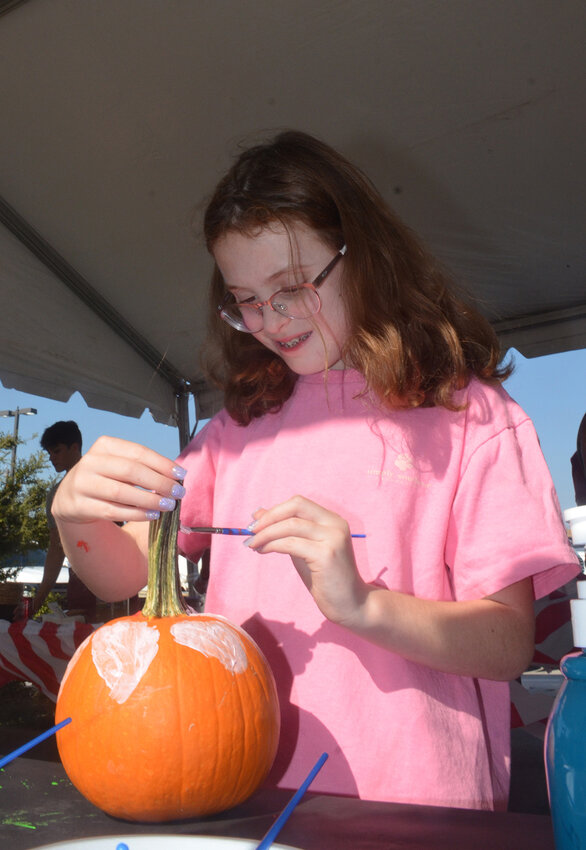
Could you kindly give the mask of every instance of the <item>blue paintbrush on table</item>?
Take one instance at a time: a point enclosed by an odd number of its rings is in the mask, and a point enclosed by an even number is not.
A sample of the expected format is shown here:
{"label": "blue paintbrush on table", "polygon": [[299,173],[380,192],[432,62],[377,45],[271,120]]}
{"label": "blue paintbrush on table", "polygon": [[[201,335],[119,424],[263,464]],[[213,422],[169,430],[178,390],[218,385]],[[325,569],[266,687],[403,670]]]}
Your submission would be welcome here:
{"label": "blue paintbrush on table", "polygon": [[0,768],[2,768],[9,763],[27,751],[56,733],[58,730],[71,723],[71,718],[67,718],[34,738],[0,759]]}
{"label": "blue paintbrush on table", "polygon": [[255,850],[267,850],[273,843],[278,834],[313,781],[325,762],[328,758],[328,753],[323,753],[309,773],[306,778],[277,818],[274,823],[265,834],[258,845],[256,846]]}

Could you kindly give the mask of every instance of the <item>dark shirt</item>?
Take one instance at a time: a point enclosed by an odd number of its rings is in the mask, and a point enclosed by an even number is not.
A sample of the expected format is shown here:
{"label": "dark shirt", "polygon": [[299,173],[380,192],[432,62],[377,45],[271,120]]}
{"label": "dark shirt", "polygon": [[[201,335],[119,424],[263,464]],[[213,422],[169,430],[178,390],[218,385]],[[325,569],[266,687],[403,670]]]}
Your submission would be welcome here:
{"label": "dark shirt", "polygon": [[574,485],[576,506],[586,505],[586,473],[583,461],[577,450],[571,458],[572,477]]}

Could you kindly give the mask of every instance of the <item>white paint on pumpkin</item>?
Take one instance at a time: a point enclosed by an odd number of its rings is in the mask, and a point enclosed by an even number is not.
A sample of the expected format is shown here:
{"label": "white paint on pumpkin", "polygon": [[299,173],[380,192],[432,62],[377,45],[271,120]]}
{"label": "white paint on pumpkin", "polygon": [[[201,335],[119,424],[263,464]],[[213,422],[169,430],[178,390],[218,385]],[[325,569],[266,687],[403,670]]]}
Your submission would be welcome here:
{"label": "white paint on pumpkin", "polygon": [[195,617],[172,624],[171,633],[176,642],[192,649],[208,657],[214,657],[221,662],[228,671],[235,673],[242,673],[248,668],[248,660],[244,644],[237,632],[226,623],[219,621],[211,621]]}
{"label": "white paint on pumpkin", "polygon": [[93,636],[92,645],[92,658],[98,673],[110,690],[110,697],[120,704],[128,699],[140,682],[158,652],[159,629],[149,627],[146,623],[125,620],[99,628]]}

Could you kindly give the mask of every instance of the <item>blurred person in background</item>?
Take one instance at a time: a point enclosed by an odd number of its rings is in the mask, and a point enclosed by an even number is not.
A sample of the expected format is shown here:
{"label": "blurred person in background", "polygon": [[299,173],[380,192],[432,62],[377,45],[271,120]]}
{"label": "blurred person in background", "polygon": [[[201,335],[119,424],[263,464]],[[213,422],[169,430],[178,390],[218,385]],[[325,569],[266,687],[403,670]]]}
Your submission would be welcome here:
{"label": "blurred person in background", "polygon": [[[82,455],[82,436],[76,421],[57,421],[45,430],[41,438],[41,446],[47,453],[56,472],[67,474],[80,459]],[[56,523],[51,513],[51,509],[56,490],[63,478],[60,478],[47,493],[46,514],[49,527],[49,542],[44,565],[43,577],[33,599],[29,600],[28,617],[34,617],[39,611],[56,585],[60,571],[64,565],[65,556]],[[96,620],[96,611],[97,599],[70,568],[65,607],[70,614],[82,614],[88,623]],[[23,602],[15,610],[14,619],[22,619],[25,615]]]}
{"label": "blurred person in background", "polygon": [[571,458],[572,475],[575,493],[576,506],[586,505],[586,413],[580,424],[577,437],[577,449]]}

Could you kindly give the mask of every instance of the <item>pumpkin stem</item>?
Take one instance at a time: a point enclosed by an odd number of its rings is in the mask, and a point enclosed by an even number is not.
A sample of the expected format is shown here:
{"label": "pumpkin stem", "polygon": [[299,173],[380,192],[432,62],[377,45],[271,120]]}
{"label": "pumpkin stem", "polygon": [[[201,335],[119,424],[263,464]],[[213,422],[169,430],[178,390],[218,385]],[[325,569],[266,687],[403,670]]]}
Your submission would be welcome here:
{"label": "pumpkin stem", "polygon": [[177,553],[177,537],[179,525],[179,500],[173,512],[162,512],[158,520],[151,521],[149,530],[148,565],[148,580],[146,600],[142,610],[143,615],[148,618],[157,618],[181,615],[188,612],[181,592]]}

